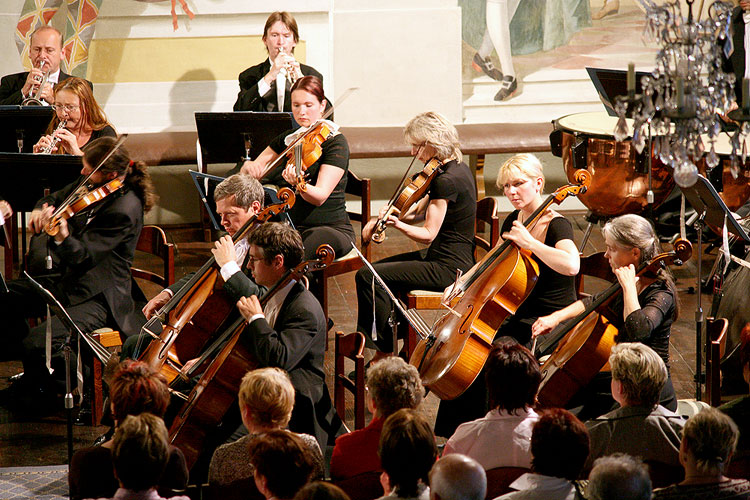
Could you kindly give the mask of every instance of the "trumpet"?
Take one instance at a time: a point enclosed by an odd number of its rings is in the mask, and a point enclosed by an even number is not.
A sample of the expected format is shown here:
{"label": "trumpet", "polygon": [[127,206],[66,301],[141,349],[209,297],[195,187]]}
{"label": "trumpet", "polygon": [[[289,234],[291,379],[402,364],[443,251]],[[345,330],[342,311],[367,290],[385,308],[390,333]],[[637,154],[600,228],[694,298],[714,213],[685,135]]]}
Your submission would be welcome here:
{"label": "trumpet", "polygon": [[60,122],[53,132],[50,140],[49,144],[40,151],[41,154],[51,154],[56,145],[60,142],[61,138],[53,134],[56,132],[64,128],[66,124],[67,120],[61,120]]}
{"label": "trumpet", "polygon": [[287,79],[292,86],[296,81],[304,76],[301,71],[298,65],[294,64],[296,61],[293,55],[285,53],[283,47],[279,47],[279,55],[283,55],[285,58],[285,63],[281,71],[284,73]]}
{"label": "trumpet", "polygon": [[[49,78],[51,68],[48,68],[41,79],[39,77],[35,77],[35,80],[39,85],[36,92],[32,95],[23,100],[21,104],[23,106],[40,106],[44,105],[41,97]],[[42,69],[46,61],[41,61],[39,69]]]}

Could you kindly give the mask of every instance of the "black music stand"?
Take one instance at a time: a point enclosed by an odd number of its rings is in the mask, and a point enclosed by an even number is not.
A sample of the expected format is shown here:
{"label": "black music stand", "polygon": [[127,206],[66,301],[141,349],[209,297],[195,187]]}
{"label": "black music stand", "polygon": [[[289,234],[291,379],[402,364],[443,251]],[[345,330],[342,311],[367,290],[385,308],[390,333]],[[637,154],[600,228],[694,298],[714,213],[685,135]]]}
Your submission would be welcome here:
{"label": "black music stand", "polygon": [[33,146],[46,131],[54,115],[54,111],[51,106],[26,106],[13,105],[9,106],[0,106],[0,152],[31,153]]}
{"label": "black music stand", "polygon": [[695,315],[696,327],[696,399],[700,401],[704,373],[702,367],[702,344],[703,316],[701,290],[701,284],[702,240],[703,226],[709,224],[715,227],[723,228],[726,220],[727,230],[746,242],[750,242],[750,238],[734,217],[731,212],[712,185],[705,177],[698,175],[697,181],[693,186],[680,188],[685,197],[696,211],[698,217],[695,223],[697,231],[697,299]]}

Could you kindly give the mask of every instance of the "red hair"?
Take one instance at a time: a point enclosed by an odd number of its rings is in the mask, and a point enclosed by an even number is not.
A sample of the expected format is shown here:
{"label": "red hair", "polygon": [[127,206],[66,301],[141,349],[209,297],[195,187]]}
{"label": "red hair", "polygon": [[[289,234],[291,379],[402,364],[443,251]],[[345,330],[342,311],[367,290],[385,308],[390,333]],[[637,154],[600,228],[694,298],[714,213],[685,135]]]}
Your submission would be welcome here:
{"label": "red hair", "polygon": [[155,371],[145,363],[132,360],[125,360],[119,366],[110,385],[110,398],[114,419],[121,423],[127,415],[138,415],[142,413],[150,413],[161,418],[166,411],[169,401],[169,393],[165,377],[160,373]]}
{"label": "red hair", "polygon": [[303,90],[315,96],[319,102],[322,102],[325,98],[322,82],[317,77],[310,75],[303,77],[296,81],[291,90],[293,92],[296,90]]}

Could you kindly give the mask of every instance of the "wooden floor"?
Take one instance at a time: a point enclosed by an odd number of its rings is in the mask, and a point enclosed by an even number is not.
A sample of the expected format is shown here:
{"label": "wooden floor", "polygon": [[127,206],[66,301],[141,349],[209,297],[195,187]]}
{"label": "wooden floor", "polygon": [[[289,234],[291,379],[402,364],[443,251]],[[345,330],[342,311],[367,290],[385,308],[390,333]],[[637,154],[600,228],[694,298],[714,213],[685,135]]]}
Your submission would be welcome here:
{"label": "wooden floor", "polygon": [[[63,410],[54,416],[28,421],[21,421],[4,409],[0,408],[0,467],[64,464],[67,456],[65,419]],[[695,280],[696,261],[694,257],[682,268],[672,268],[676,278],[682,312],[672,331],[670,351],[670,361],[674,386],[679,398],[695,398],[695,332],[694,313],[696,305]],[[329,281],[330,315],[334,322],[334,328],[328,333],[331,340],[336,329],[346,332],[353,331],[356,323],[356,294],[354,284],[354,273],[336,277]],[[206,251],[187,250],[180,245],[181,233],[172,232],[169,236],[177,243],[176,265],[177,276],[199,267],[205,260]],[[395,254],[416,249],[417,245],[395,231],[390,230],[386,241],[380,245],[373,245],[373,261]],[[87,426],[74,427],[74,445],[76,449],[90,444],[104,429]],[[0,362],[0,390],[8,385],[7,377],[21,371],[20,361]],[[604,250],[602,238],[595,228],[584,252],[586,254]],[[576,244],[581,242],[586,225],[584,218],[580,215],[571,215],[575,230]],[[430,394],[422,405],[422,410],[433,421],[437,406],[437,398]],[[333,342],[325,357],[329,388],[332,388],[333,356]],[[706,256],[703,261],[704,271],[713,263],[713,256]],[[703,295],[703,310],[707,312],[710,305],[710,296]],[[137,262],[148,267],[153,264],[137,256]],[[351,426],[353,418],[350,410],[347,415],[347,423]],[[153,296],[158,290],[151,289],[145,292]]]}

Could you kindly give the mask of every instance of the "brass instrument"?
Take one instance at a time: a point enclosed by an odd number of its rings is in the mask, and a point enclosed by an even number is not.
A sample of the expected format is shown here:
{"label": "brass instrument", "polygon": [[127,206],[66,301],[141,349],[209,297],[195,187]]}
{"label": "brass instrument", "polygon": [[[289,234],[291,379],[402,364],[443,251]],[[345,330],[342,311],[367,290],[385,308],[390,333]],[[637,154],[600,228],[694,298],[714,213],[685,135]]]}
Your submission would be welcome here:
{"label": "brass instrument", "polygon": [[60,122],[53,132],[51,136],[50,143],[39,152],[42,154],[51,154],[55,146],[60,142],[61,138],[53,134],[56,132],[64,128],[66,124],[67,120],[61,120]]}
{"label": "brass instrument", "polygon": [[[35,80],[39,85],[36,92],[32,95],[23,100],[21,104],[23,106],[40,106],[44,105],[41,97],[48,80],[50,74],[51,68],[48,68],[41,79],[35,76]],[[42,69],[46,61],[41,61],[39,69]]]}
{"label": "brass instrument", "polygon": [[300,70],[299,66],[294,64],[296,61],[293,55],[285,53],[283,47],[279,47],[279,55],[285,56],[285,63],[281,71],[284,73],[287,79],[292,86],[296,81],[304,76]]}

